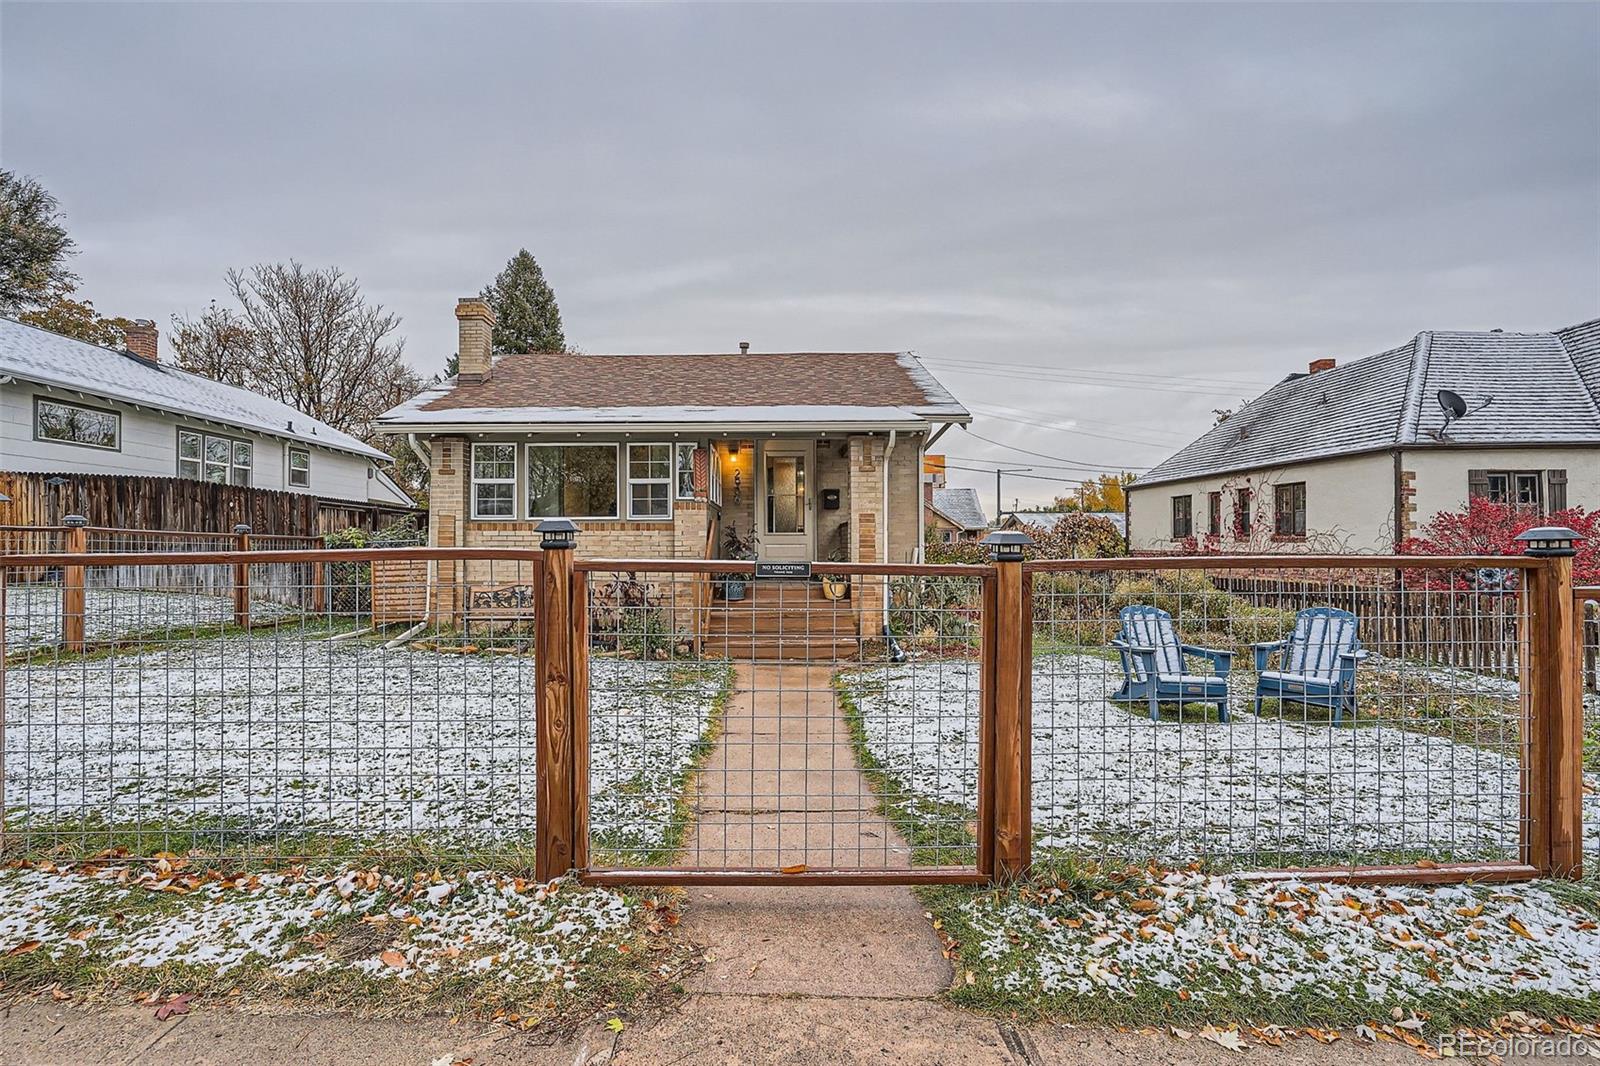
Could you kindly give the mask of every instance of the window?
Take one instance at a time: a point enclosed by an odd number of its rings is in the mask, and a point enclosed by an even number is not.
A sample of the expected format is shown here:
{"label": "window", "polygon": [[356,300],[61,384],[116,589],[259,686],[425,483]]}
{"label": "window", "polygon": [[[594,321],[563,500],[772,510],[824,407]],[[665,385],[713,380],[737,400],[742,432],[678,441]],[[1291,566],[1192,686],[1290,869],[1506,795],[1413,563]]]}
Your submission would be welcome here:
{"label": "window", "polygon": [[311,457],[308,450],[291,448],[287,452],[287,482],[290,487],[301,488],[310,488],[310,463]]}
{"label": "window", "polygon": [[1210,492],[1208,496],[1208,534],[1214,537],[1220,537],[1222,532],[1222,492]]}
{"label": "window", "polygon": [[665,518],[670,516],[670,505],[672,455],[670,446],[665,444],[635,444],[628,447],[628,514],[630,518]]}
{"label": "window", "polygon": [[675,444],[676,462],[676,498],[690,500],[696,498],[695,489],[694,455],[697,449],[697,445],[691,442]]}
{"label": "window", "polygon": [[1275,518],[1274,531],[1276,535],[1302,537],[1306,535],[1306,484],[1302,482],[1279,485],[1275,487]]}
{"label": "window", "polygon": [[37,398],[36,403],[35,438],[39,440],[115,450],[120,450],[120,415],[115,412],[42,398]]}
{"label": "window", "polygon": [[[1469,472],[1469,497],[1485,497],[1494,502],[1542,509],[1545,502],[1543,489],[1545,480],[1543,471],[1475,470]],[[1564,471],[1550,471],[1562,474],[1564,491]]]}
{"label": "window", "polygon": [[1172,539],[1177,540],[1185,539],[1193,535],[1192,516],[1192,497],[1187,495],[1172,497]]}
{"label": "window", "polygon": [[528,506],[530,518],[558,517],[600,519],[618,517],[618,447],[614,444],[588,445],[567,444],[551,445],[528,445]]}
{"label": "window", "polygon": [[180,477],[199,480],[202,474],[202,433],[180,430],[178,434],[178,473]]}
{"label": "window", "polygon": [[1235,504],[1235,530],[1237,539],[1248,539],[1251,533],[1252,525],[1252,507],[1253,499],[1251,489],[1243,488],[1236,491]]}
{"label": "window", "polygon": [[250,442],[181,428],[177,435],[178,475],[184,478],[245,486],[251,484],[251,470],[253,463],[253,446]]}
{"label": "window", "polygon": [[515,494],[517,445],[510,443],[473,444],[471,451],[472,511],[473,518],[511,519],[516,517]]}

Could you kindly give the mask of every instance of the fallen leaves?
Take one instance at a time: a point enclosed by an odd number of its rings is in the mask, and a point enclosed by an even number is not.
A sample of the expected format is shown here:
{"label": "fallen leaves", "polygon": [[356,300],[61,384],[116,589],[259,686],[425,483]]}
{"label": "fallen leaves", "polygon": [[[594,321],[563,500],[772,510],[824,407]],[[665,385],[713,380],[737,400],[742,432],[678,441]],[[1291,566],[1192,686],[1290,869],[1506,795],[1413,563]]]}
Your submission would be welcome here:
{"label": "fallen leaves", "polygon": [[182,993],[173,996],[162,1003],[155,1009],[155,1019],[159,1021],[165,1021],[174,1016],[189,1013],[189,1004],[194,997],[194,993]]}
{"label": "fallen leaves", "polygon": [[28,940],[13,947],[6,953],[8,957],[13,956],[17,956],[31,953],[37,950],[42,946],[42,942],[38,940]]}
{"label": "fallen leaves", "polygon": [[381,962],[395,970],[405,970],[407,963],[403,953],[394,949],[386,949],[378,956]]}

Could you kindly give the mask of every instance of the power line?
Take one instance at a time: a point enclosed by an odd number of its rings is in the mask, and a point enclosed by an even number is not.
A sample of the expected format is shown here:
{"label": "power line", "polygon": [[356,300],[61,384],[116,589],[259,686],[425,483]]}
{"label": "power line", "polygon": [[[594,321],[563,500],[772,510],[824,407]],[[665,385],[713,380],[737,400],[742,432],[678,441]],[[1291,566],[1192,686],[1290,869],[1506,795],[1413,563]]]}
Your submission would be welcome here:
{"label": "power line", "polygon": [[[1037,458],[1046,459],[1061,464],[1061,469],[1090,469],[1117,472],[1150,469],[1146,467],[1105,464],[1076,460],[1023,448],[990,438],[967,429],[965,434],[981,442]],[[985,459],[971,459],[967,461],[990,462]]]}
{"label": "power line", "polygon": [[1190,382],[1200,384],[1267,388],[1278,383],[1257,379],[1239,379],[1223,377],[1174,374],[1133,370],[1100,370],[1095,368],[1054,366],[962,357],[922,356],[923,361],[980,368],[995,367],[1044,374],[1066,374],[1144,379],[1162,382]]}
{"label": "power line", "polygon": [[1241,394],[1254,386],[1245,385],[1243,389],[1196,387],[1165,384],[1172,379],[1155,378],[1143,380],[1124,374],[1104,378],[1087,376],[1082,373],[1015,372],[1001,367],[980,364],[966,365],[944,364],[951,372],[989,377],[999,377],[1015,380],[1044,381],[1104,388],[1162,392],[1187,395],[1231,398],[1244,398]]}
{"label": "power line", "polygon": [[974,405],[973,410],[983,413],[986,417],[1004,422],[1008,422],[1040,428],[1056,432],[1076,434],[1119,443],[1156,448],[1171,449],[1172,445],[1165,442],[1147,440],[1126,436],[1115,436],[1082,429],[1077,429],[1029,419],[995,413],[996,409]]}

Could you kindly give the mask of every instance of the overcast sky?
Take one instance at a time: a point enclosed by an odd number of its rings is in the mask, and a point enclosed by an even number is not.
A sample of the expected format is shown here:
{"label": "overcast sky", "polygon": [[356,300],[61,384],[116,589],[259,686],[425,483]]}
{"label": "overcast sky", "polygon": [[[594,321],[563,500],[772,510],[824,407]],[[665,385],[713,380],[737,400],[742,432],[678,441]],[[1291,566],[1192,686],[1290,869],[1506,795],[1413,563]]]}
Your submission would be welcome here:
{"label": "overcast sky", "polygon": [[[1423,328],[1548,329],[1600,315],[1600,6],[630,6],[26,5],[0,4],[0,164],[38,178],[59,197],[79,248],[83,291],[105,313],[168,321],[222,296],[226,268],[290,257],[357,275],[368,295],[401,314],[410,361],[431,374],[455,348],[454,298],[477,291],[519,246],[532,250],[557,292],[570,341],[589,351],[817,350],[916,350],[977,416],[976,434],[1071,463],[1147,467],[1210,425],[1211,414],[1322,355],[1347,360],[1401,344]],[[943,447],[981,467],[1006,458],[1046,476],[1083,475],[955,432]],[[1008,478],[1005,503],[1047,500],[1062,485]],[[952,480],[981,486],[992,510],[993,477],[961,471]]]}

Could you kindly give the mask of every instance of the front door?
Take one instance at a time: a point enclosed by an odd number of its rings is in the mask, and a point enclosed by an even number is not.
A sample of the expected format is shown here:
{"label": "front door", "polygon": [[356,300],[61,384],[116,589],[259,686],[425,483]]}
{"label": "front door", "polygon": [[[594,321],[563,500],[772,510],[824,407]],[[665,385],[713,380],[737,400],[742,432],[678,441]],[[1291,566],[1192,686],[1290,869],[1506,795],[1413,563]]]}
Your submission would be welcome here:
{"label": "front door", "polygon": [[761,559],[780,561],[811,561],[813,557],[812,535],[813,517],[813,444],[809,441],[767,441],[760,444],[759,483],[757,492],[759,541],[758,554]]}

